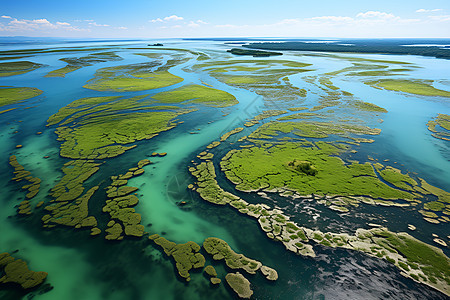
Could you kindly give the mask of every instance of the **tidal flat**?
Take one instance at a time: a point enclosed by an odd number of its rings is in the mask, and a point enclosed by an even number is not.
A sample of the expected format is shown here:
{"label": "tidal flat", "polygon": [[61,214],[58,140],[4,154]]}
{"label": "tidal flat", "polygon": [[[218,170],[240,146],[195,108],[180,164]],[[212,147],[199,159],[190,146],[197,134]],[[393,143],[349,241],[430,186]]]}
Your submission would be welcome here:
{"label": "tidal flat", "polygon": [[450,235],[450,159],[448,87],[439,83],[447,79],[442,67],[448,60],[397,55],[304,53],[285,51],[280,56],[260,57],[232,55],[220,41],[193,42],[173,39],[157,47],[146,46],[159,41],[102,44],[90,43],[78,48],[61,45],[56,48],[11,50],[0,50],[0,145],[2,152],[0,179],[2,191],[0,198],[0,299],[230,299],[234,298],[305,299],[347,299],[343,290],[357,298],[446,299],[450,296]]}

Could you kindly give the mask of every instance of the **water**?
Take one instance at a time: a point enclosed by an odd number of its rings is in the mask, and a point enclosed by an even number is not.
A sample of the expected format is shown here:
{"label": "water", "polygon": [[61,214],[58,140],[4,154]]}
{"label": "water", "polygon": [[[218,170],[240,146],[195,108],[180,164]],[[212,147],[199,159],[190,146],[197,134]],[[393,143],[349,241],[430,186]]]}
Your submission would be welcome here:
{"label": "water", "polygon": [[[19,186],[10,180],[9,156],[14,154],[25,168],[43,180],[40,194],[32,203],[50,199],[44,195],[62,176],[59,168],[69,160],[59,157],[59,146],[52,128],[45,127],[47,118],[72,101],[84,97],[110,95],[134,96],[152,94],[190,83],[199,84],[203,81],[236,96],[240,103],[232,108],[223,109],[207,108],[195,104],[199,111],[179,117],[183,124],[148,141],[139,142],[138,147],[117,158],[107,160],[99,172],[87,182],[87,187],[110,176],[122,173],[142,159],[150,158],[154,163],[145,167],[144,175],[131,179],[129,185],[139,187],[140,202],[136,209],[147,232],[160,234],[180,244],[190,240],[200,243],[209,236],[221,237],[236,251],[277,269],[280,279],[274,283],[268,282],[261,274],[249,277],[257,299],[419,299],[446,299],[442,294],[402,277],[396,268],[385,262],[356,252],[321,248],[316,259],[303,258],[285,250],[283,246],[268,239],[253,219],[244,217],[232,209],[207,203],[185,187],[193,181],[187,170],[190,161],[210,143],[229,130],[242,125],[244,121],[260,113],[265,104],[263,99],[251,91],[227,86],[205,73],[188,72],[189,67],[196,63],[194,55],[186,54],[193,59],[170,69],[172,73],[183,78],[183,82],[172,87],[140,92],[106,93],[81,88],[100,68],[146,62],[148,58],[134,54],[145,50],[132,50],[127,47],[143,47],[155,41],[138,41],[116,42],[39,44],[41,48],[64,47],[96,47],[115,44],[114,48],[124,60],[97,64],[68,74],[63,78],[43,78],[46,73],[65,65],[59,58],[88,55],[88,52],[42,54],[25,59],[48,65],[29,73],[0,79],[0,85],[36,87],[44,91],[42,95],[23,104],[27,109],[18,109],[0,116],[0,151],[5,154],[0,158],[1,171],[0,251],[19,251],[16,256],[27,260],[32,270],[49,272],[48,281],[55,289],[39,296],[39,291],[34,292],[35,299],[222,299],[234,297],[224,284],[212,289],[201,272],[192,272],[191,281],[188,285],[175,276],[176,270],[172,262],[147,240],[127,239],[121,242],[107,242],[101,236],[93,238],[85,231],[62,228],[47,230],[41,229],[39,212],[25,218],[15,216],[15,206],[25,197]],[[428,120],[440,113],[450,114],[450,104],[447,99],[413,96],[374,89],[356,79],[338,78],[333,84],[363,100],[386,108],[389,112],[377,126],[383,131],[373,144],[362,145],[359,154],[398,162],[402,170],[415,172],[430,183],[448,190],[450,179],[450,162],[448,156],[448,143],[431,137],[426,127]],[[414,222],[424,228],[412,234],[421,240],[431,243],[431,233],[448,234],[445,226],[430,227],[416,212],[398,209],[362,206],[349,216],[342,216],[312,203],[300,203],[274,196],[272,200],[297,222],[319,230],[342,231],[365,227],[368,220],[386,222],[392,231],[406,231],[406,222]],[[318,75],[350,66],[349,61],[315,56],[301,56],[292,52],[272,59],[288,59],[312,64],[313,71],[290,76],[291,84],[312,90],[302,105],[314,106],[319,89],[301,80],[303,76]],[[411,62],[421,67],[410,73],[414,78],[449,80],[450,61],[410,56],[360,55],[353,54],[347,56]],[[219,42],[164,40],[164,46],[204,51],[222,60],[222,51],[230,47]],[[0,297],[19,298],[24,295],[12,287],[0,292]],[[234,146],[224,144],[214,150],[216,161]],[[104,196],[97,195],[90,201],[92,207],[101,210]],[[1,46],[0,50],[36,48],[37,45]],[[219,174],[219,183],[232,192],[234,188]],[[223,276],[226,272],[222,264],[209,260]],[[160,158],[150,157],[152,152],[167,152],[168,156]],[[241,197],[263,202],[258,196],[240,193]],[[248,134],[253,128],[231,137],[231,141]],[[181,199],[189,203],[184,208],[177,205]],[[106,215],[99,213],[98,220],[106,220]],[[24,148],[16,149],[16,144],[23,144]],[[312,218],[311,210],[320,217]],[[197,130],[198,134],[188,133]]]}

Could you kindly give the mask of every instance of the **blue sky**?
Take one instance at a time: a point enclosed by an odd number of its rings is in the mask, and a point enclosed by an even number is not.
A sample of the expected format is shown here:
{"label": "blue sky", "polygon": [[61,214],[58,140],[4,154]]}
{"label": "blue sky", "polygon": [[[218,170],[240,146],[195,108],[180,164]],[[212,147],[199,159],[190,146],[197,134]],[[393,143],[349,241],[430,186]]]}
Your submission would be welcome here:
{"label": "blue sky", "polygon": [[167,0],[163,1],[145,0],[79,0],[75,1],[33,0],[0,0],[0,36],[73,37],[112,38],[160,38],[183,37],[244,37],[248,36],[269,37],[353,37],[358,38],[369,37],[411,37],[450,38],[450,0],[430,0],[426,1],[410,0],[347,1],[329,0],[314,1],[284,0],[229,0],[225,1],[183,0]]}

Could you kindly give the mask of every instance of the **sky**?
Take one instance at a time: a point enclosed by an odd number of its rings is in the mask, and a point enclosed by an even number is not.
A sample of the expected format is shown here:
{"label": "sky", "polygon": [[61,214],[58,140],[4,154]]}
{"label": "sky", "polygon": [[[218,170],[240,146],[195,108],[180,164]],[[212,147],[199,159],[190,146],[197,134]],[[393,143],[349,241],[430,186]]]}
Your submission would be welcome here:
{"label": "sky", "polygon": [[73,1],[37,0],[0,0],[0,36],[62,37],[85,38],[176,38],[199,37],[279,37],[366,38],[450,38],[450,0],[379,0],[375,1],[353,0],[322,0],[318,1],[282,0],[228,0],[224,1],[204,0],[77,0]]}

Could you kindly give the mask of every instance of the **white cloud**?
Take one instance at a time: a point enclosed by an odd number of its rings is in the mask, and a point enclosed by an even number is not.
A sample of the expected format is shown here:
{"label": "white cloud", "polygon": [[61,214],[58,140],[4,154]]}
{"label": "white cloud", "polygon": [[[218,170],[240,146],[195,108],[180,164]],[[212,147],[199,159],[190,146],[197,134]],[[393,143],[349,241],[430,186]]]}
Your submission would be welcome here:
{"label": "white cloud", "polygon": [[91,25],[98,27],[108,27],[111,25],[105,24],[97,24],[96,22],[92,22],[88,24]]}
{"label": "white cloud", "polygon": [[36,24],[45,24],[47,25],[52,24],[46,19],[38,19],[31,21]]}
{"label": "white cloud", "polygon": [[345,22],[349,21],[353,21],[353,18],[349,17],[339,16],[322,16],[320,17],[315,17],[307,19],[308,20],[326,21],[340,22],[344,21]]}
{"label": "white cloud", "polygon": [[71,26],[71,24],[66,22],[57,22],[53,23],[48,20],[44,18],[31,20],[21,19],[19,20],[10,16],[9,18],[3,18],[9,20],[8,24],[3,24],[1,28],[2,31],[17,32],[25,33],[32,32],[44,32],[49,33],[49,30],[54,30],[77,31],[82,31],[87,30]]}
{"label": "white cloud", "polygon": [[2,15],[1,18],[10,19],[12,19],[12,17],[4,15]]}
{"label": "white cloud", "polygon": [[116,27],[116,29],[122,30],[126,30],[129,28],[125,27],[121,26],[123,27]]}
{"label": "white cloud", "polygon": [[356,16],[356,17],[361,18],[374,18],[387,19],[391,19],[396,18],[396,16],[392,14],[378,11],[368,11],[364,13],[358,13]]}
{"label": "white cloud", "polygon": [[191,20],[189,24],[186,25],[189,27],[193,28],[200,27],[200,24],[198,24],[192,21]]}
{"label": "white cloud", "polygon": [[450,15],[440,15],[436,16],[429,16],[430,19],[434,21],[443,22],[445,22],[450,21]]}
{"label": "white cloud", "polygon": [[160,18],[155,19],[148,21],[154,23],[160,22],[162,22],[164,21]]}
{"label": "white cloud", "polygon": [[166,18],[165,16],[164,21],[180,21],[184,19],[183,17],[180,17],[176,15],[172,15],[167,17]]}
{"label": "white cloud", "polygon": [[202,20],[197,20],[197,23],[200,24],[205,24],[203,25],[210,24]]}
{"label": "white cloud", "polygon": [[243,26],[234,25],[232,24],[224,24],[222,25],[215,25],[215,27],[220,28],[238,28]]}
{"label": "white cloud", "polygon": [[442,9],[419,9],[415,11],[418,13],[426,13],[433,12],[442,11]]}

